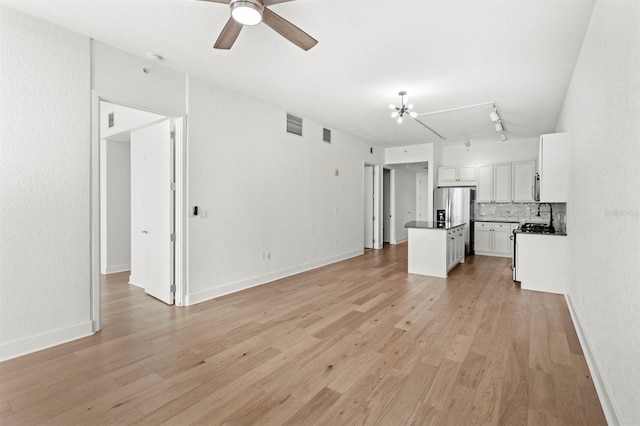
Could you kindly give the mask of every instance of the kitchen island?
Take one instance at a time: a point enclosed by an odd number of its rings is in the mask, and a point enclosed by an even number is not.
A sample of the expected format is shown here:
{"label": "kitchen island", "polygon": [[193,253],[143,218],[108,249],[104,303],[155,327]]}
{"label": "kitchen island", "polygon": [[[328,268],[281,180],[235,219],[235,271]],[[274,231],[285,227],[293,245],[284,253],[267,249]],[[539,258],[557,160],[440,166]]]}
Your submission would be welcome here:
{"label": "kitchen island", "polygon": [[460,263],[464,263],[465,248],[464,229],[465,223],[435,222],[421,221],[411,221],[404,226],[408,229],[408,272],[416,274],[445,278],[450,270]]}

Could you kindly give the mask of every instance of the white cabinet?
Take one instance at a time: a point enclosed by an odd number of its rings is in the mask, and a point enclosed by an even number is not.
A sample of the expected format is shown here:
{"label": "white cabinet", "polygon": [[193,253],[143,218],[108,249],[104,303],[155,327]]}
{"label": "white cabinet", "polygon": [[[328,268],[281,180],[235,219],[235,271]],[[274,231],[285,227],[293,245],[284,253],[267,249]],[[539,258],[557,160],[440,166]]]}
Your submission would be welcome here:
{"label": "white cabinet", "polygon": [[566,236],[519,233],[517,237],[515,279],[521,282],[521,289],[561,294],[565,294],[567,284],[569,280],[568,267],[568,241]]}
{"label": "white cabinet", "polygon": [[493,165],[492,164],[488,165],[479,165],[477,169],[476,202],[491,202],[493,194]]}
{"label": "white cabinet", "polygon": [[511,202],[511,163],[501,163],[499,164],[478,165],[478,174],[476,190],[476,202]]}
{"label": "white cabinet", "polygon": [[511,202],[511,163],[503,163],[501,164],[494,164],[493,194],[493,202]]}
{"label": "white cabinet", "polygon": [[409,242],[408,247],[408,272],[416,274],[446,278],[449,271],[455,267],[458,263],[464,263],[464,225],[449,230],[434,228],[408,228],[408,235]]}
{"label": "white cabinet", "polygon": [[476,165],[467,165],[465,166],[446,166],[438,167],[438,186],[472,186],[476,185]]}
{"label": "white cabinet", "polygon": [[571,149],[570,138],[567,133],[557,133],[555,134],[548,134],[540,136],[538,172],[540,176],[540,202],[567,202],[568,200],[570,169],[571,167]]}
{"label": "white cabinet", "polygon": [[534,202],[534,187],[536,167],[535,161],[527,161],[525,162],[516,162],[512,163],[513,189],[513,195],[512,200],[515,202]]}
{"label": "white cabinet", "polygon": [[455,266],[459,263],[464,263],[464,252],[465,248],[464,233],[464,226],[460,226],[455,228],[447,230],[447,271],[451,270]]}
{"label": "white cabinet", "polygon": [[500,222],[475,222],[474,240],[475,240],[474,250],[476,254],[481,255],[497,256],[502,257],[511,257],[513,248],[511,239],[512,231],[512,224]]}

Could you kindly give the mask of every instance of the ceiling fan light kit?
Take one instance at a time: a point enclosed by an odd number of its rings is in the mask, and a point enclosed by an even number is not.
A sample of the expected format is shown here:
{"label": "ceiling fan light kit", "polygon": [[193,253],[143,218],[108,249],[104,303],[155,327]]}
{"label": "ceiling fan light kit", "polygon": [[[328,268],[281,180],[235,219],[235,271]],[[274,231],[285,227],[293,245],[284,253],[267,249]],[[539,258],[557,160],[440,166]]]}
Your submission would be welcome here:
{"label": "ceiling fan light kit", "polygon": [[200,0],[215,3],[221,3],[229,5],[231,15],[221,32],[213,47],[216,49],[228,50],[233,46],[244,25],[257,25],[263,22],[277,33],[305,51],[310,49],[318,43],[314,38],[293,24],[269,9],[268,7],[280,3],[287,2],[293,0]]}
{"label": "ceiling fan light kit", "polygon": [[230,3],[231,15],[235,21],[243,25],[247,25],[251,26],[259,24],[263,18],[263,11],[264,7],[262,3],[256,0],[237,0]]}

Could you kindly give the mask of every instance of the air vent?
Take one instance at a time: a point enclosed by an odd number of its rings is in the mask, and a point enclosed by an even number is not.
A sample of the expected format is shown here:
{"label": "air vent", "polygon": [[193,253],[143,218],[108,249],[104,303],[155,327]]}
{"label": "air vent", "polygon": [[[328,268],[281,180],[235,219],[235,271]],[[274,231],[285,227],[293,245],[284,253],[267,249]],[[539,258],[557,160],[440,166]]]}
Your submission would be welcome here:
{"label": "air vent", "polygon": [[323,141],[329,143],[331,143],[331,130],[326,128],[323,128]]}
{"label": "air vent", "polygon": [[302,118],[289,114],[287,114],[287,132],[301,136],[302,136]]}
{"label": "air vent", "polygon": [[112,112],[108,114],[108,128],[110,128],[114,127],[114,112]]}

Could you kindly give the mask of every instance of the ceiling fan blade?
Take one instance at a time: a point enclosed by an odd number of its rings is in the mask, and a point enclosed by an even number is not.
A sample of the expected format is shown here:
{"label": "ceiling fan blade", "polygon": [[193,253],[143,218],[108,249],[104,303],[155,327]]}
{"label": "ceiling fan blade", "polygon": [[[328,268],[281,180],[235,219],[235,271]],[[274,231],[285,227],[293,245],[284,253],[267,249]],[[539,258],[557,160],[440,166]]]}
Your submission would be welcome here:
{"label": "ceiling fan blade", "polygon": [[270,6],[276,4],[292,1],[294,0],[264,0],[262,1],[264,6]]}
{"label": "ceiling fan blade", "polygon": [[237,38],[243,26],[236,21],[230,17],[226,24],[215,43],[213,47],[217,49],[230,49],[233,45]]}
{"label": "ceiling fan blade", "polygon": [[263,13],[263,22],[285,38],[304,50],[309,50],[319,42],[299,28],[267,8],[264,8]]}

